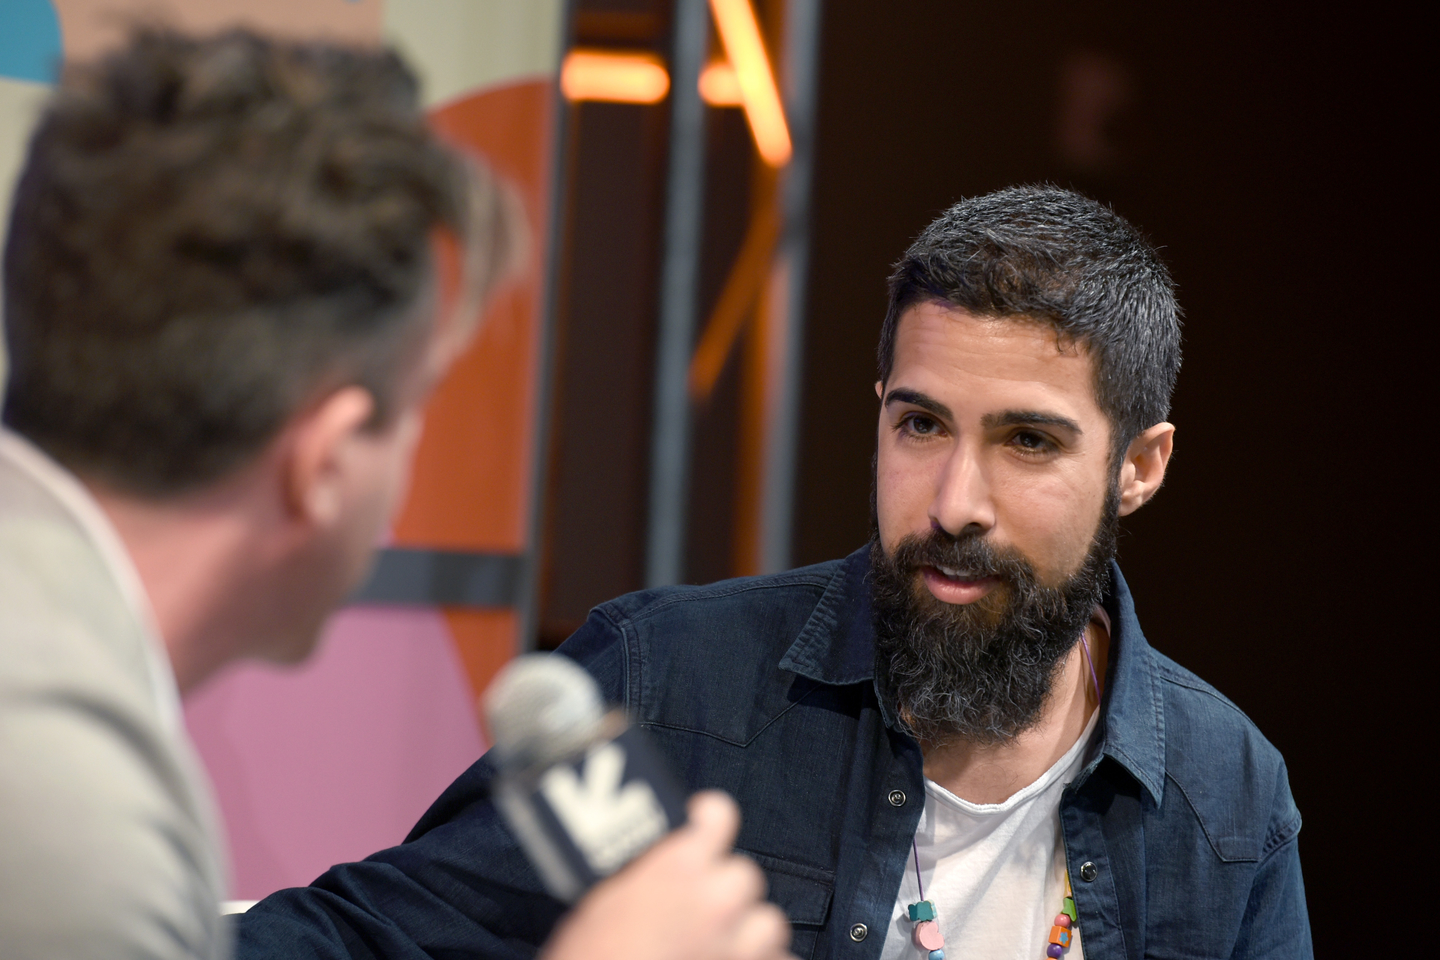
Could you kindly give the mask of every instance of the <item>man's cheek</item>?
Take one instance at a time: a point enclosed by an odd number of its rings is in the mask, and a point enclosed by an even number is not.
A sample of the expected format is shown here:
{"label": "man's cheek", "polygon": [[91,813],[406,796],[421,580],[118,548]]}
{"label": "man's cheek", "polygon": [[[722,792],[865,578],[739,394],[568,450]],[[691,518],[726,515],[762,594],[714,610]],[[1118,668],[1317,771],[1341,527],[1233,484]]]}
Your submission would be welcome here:
{"label": "man's cheek", "polygon": [[1066,529],[1048,544],[1043,557],[1036,558],[1035,566],[1043,585],[1051,587],[1059,586],[1062,582],[1079,571],[1084,562],[1092,539],[1093,529],[1088,530],[1076,525]]}

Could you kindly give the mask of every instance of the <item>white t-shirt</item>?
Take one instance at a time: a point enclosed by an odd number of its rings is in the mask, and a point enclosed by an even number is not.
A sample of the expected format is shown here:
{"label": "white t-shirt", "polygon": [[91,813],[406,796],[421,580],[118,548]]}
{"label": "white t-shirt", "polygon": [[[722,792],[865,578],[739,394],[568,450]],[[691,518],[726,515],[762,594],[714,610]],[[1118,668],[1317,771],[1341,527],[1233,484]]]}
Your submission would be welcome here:
{"label": "white t-shirt", "polygon": [[[915,835],[916,850],[910,852],[881,956],[883,960],[925,960],[928,953],[914,943],[908,905],[922,899],[916,873],[916,852],[925,898],[934,903],[948,958],[984,957],[988,960],[1045,960],[1050,930],[1063,902],[1065,862],[1059,819],[1059,804],[1063,790],[1080,773],[1099,716],[1096,709],[1074,746],[1037,780],[1000,804],[975,804],[960,798],[926,778],[924,807]],[[1067,960],[1084,960],[1078,932],[1065,956]]]}

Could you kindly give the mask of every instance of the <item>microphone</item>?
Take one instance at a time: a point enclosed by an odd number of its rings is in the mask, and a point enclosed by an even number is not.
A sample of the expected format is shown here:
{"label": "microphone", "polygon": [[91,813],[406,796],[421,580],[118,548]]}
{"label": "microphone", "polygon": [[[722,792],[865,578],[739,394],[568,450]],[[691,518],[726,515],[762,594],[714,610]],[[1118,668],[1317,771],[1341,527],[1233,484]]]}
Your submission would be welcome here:
{"label": "microphone", "polygon": [[564,902],[575,902],[586,890],[624,866],[685,820],[685,797],[640,729],[629,726],[621,710],[606,710],[594,679],[575,662],[561,655],[529,654],[514,658],[495,678],[482,700],[499,772],[494,791],[495,802],[551,894]]}

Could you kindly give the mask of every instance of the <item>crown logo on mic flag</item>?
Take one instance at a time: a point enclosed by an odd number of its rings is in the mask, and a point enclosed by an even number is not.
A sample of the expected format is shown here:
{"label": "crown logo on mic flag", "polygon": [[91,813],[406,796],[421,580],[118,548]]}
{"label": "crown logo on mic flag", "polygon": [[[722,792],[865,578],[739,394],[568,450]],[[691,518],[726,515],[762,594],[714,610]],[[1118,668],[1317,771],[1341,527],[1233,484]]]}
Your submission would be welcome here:
{"label": "crown logo on mic flag", "polygon": [[671,826],[665,812],[649,783],[638,779],[622,785],[627,755],[619,742],[611,741],[589,750],[583,762],[583,779],[569,763],[560,764],[547,771],[540,781],[540,792],[596,875],[605,876],[617,869],[666,833]]}

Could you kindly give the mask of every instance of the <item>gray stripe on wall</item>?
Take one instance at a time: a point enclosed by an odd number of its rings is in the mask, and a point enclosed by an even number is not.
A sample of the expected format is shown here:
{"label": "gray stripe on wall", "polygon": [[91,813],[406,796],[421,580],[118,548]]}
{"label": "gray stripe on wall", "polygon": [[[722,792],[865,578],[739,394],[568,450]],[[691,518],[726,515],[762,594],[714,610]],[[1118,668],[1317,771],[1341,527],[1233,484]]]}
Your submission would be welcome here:
{"label": "gray stripe on wall", "polygon": [[348,601],[352,604],[392,604],[494,608],[515,606],[519,598],[523,558],[518,555],[491,554],[421,549],[387,548],[380,552],[370,578]]}

